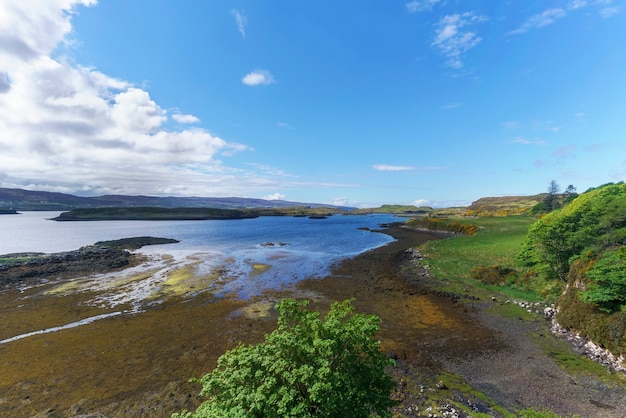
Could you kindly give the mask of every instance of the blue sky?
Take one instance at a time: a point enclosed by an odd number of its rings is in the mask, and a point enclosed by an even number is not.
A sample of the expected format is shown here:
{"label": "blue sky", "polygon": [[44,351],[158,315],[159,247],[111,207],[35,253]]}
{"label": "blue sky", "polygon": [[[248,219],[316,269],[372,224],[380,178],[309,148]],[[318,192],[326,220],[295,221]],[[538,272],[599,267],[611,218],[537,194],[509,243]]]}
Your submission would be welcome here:
{"label": "blue sky", "polygon": [[387,203],[441,206],[465,205],[483,196],[540,194],[554,179],[564,188],[571,183],[580,191],[609,182],[626,181],[626,2],[617,0],[401,1],[347,0],[198,1],[148,0],[1,0],[0,5],[0,186],[64,192],[82,195],[114,194],[236,196],[371,207]]}

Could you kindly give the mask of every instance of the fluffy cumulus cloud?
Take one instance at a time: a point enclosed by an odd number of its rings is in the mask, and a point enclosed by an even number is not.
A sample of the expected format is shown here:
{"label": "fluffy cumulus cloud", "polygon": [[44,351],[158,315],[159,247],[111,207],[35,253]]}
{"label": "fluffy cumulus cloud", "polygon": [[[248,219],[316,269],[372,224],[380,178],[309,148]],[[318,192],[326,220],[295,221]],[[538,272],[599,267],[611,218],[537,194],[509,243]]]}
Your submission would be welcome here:
{"label": "fluffy cumulus cloud", "polygon": [[428,205],[430,203],[429,200],[423,199],[418,199],[411,202],[412,205],[417,207],[424,206]]}
{"label": "fluffy cumulus cloud", "polygon": [[243,77],[242,82],[244,84],[250,86],[265,85],[274,83],[275,81],[272,75],[269,71],[265,70],[256,70],[249,73]]}
{"label": "fluffy cumulus cloud", "polygon": [[267,195],[263,197],[263,199],[268,200],[285,200],[286,196],[286,195],[278,193],[274,193],[274,194]]}
{"label": "fluffy cumulus cloud", "polygon": [[[150,96],[149,92],[123,80],[115,79],[93,69],[71,64],[68,59],[54,56],[55,49],[71,33],[71,20],[77,8],[95,4],[95,0],[4,0],[0,14],[0,143],[0,178],[5,186],[38,188],[71,192],[81,188],[94,192],[155,193],[190,194],[208,190],[229,178],[229,169],[223,167],[218,157],[245,150],[247,146],[228,142],[200,128],[177,130],[165,129],[170,116]],[[195,116],[176,112],[171,118],[183,124],[200,122]]]}
{"label": "fluffy cumulus cloud", "polygon": [[435,37],[432,43],[433,47],[446,58],[446,65],[455,69],[460,69],[463,65],[463,59],[466,52],[480,43],[482,39],[473,28],[478,24],[487,21],[486,17],[469,12],[447,15],[443,16],[437,24]]}

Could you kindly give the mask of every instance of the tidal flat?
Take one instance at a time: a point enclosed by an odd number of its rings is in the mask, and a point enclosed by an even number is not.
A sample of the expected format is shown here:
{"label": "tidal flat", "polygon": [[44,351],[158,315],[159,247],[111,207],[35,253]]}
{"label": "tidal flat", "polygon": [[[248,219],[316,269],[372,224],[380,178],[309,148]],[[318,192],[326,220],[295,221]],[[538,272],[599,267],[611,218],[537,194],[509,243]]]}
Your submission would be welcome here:
{"label": "tidal flat", "polygon": [[4,286],[0,292],[0,309],[3,313],[0,340],[107,314],[118,314],[78,326],[30,336],[0,344],[0,416],[69,417],[95,413],[107,417],[166,417],[185,408],[194,409],[201,402],[199,386],[187,382],[191,376],[199,377],[213,368],[219,356],[239,343],[257,343],[276,327],[277,314],[272,305],[284,296],[311,299],[313,308],[325,311],[332,302],[354,297],[356,310],[381,316],[381,349],[398,362],[391,372],[399,383],[394,397],[400,401],[395,416],[428,416],[428,408],[466,407],[470,413],[498,416],[526,407],[549,408],[558,413],[585,416],[618,416],[626,408],[623,388],[610,386],[589,377],[571,376],[563,371],[532,342],[531,332],[541,332],[544,323],[491,316],[485,312],[494,303],[434,290],[432,279],[418,272],[405,256],[405,251],[440,235],[393,227],[387,231],[396,241],[341,262],[325,277],[308,279],[280,288],[268,288],[245,299],[233,291],[226,291],[233,282],[254,287],[264,276],[259,271],[272,271],[272,263],[251,267],[253,273],[240,278],[235,263],[207,268],[201,261],[210,254],[152,259],[125,271],[20,286]]}

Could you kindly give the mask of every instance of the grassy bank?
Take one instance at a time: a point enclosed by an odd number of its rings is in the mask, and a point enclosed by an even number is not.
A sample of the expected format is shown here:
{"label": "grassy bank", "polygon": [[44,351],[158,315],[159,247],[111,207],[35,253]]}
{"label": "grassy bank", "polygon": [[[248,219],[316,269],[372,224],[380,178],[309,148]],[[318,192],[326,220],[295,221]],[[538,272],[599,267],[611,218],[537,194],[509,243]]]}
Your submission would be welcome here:
{"label": "grassy bank", "polygon": [[[472,223],[477,226],[478,232],[474,235],[464,235],[442,240],[429,241],[419,247],[434,275],[441,281],[443,290],[461,293],[468,293],[478,296],[484,301],[494,295],[511,299],[520,299],[531,302],[539,301],[555,302],[554,298],[545,292],[546,282],[527,272],[528,268],[523,265],[518,256],[529,229],[536,219],[529,216],[511,216],[504,217],[454,218],[455,223]],[[567,342],[548,337],[549,333],[545,333],[535,337],[537,342],[549,356],[553,358],[558,365],[573,375],[583,374],[596,377],[606,382],[624,384],[624,376],[611,374],[604,366],[574,352]],[[526,309],[514,304],[494,304],[488,311],[498,316],[523,320],[537,320],[537,315],[528,313]],[[497,267],[510,271],[510,275],[499,284],[491,284],[476,279],[475,269],[482,267]]]}
{"label": "grassy bank", "polygon": [[[514,298],[521,298],[531,301],[539,300],[539,294],[531,288],[530,284],[526,285],[518,280],[524,273],[524,268],[520,263],[517,258],[521,245],[527,234],[528,229],[535,219],[529,216],[513,216],[509,217],[492,217],[466,218],[460,217],[454,221],[462,224],[475,225],[478,229],[474,235],[465,235],[443,240],[430,241],[421,246],[420,250],[427,259],[432,272],[437,278],[445,280],[447,290],[464,291],[470,286],[478,291],[483,290],[500,292]],[[497,266],[515,271],[515,277],[512,276],[501,285],[487,284],[472,278],[472,269],[479,267],[492,267]]]}

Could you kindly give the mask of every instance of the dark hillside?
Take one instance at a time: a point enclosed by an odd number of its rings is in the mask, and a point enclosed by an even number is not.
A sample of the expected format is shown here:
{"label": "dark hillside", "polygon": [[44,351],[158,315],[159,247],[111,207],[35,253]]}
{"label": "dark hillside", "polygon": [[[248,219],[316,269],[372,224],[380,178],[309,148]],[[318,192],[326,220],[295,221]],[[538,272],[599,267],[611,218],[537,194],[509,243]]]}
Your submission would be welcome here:
{"label": "dark hillside", "polygon": [[114,207],[159,207],[168,208],[197,207],[227,209],[282,208],[291,207],[304,207],[313,208],[328,207],[338,209],[351,209],[353,208],[313,203],[304,203],[279,200],[268,200],[251,198],[229,197],[170,197],[144,196],[108,195],[93,197],[81,197],[68,194],[17,189],[0,188],[0,209],[25,210],[67,210],[75,208]]}

